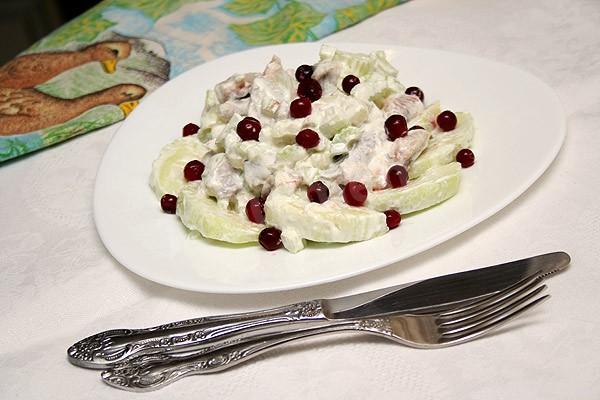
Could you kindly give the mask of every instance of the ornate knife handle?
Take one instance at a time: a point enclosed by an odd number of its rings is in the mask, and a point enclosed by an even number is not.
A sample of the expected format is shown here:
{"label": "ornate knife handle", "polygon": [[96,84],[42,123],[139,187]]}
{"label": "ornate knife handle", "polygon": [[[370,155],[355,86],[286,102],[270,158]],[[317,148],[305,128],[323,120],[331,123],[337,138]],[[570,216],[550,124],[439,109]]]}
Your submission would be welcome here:
{"label": "ornate knife handle", "polygon": [[[200,355],[227,346],[252,339],[264,334],[300,329],[298,324],[314,327],[329,321],[323,314],[321,300],[314,300],[271,309],[254,312],[190,319],[144,329],[118,329],[101,332],[86,338],[72,345],[67,351],[69,361],[75,365],[87,368],[105,369],[136,356],[155,353],[175,353],[193,350]],[[293,328],[284,328],[293,324]]]}
{"label": "ornate knife handle", "polygon": [[101,376],[103,381],[109,385],[120,389],[137,392],[145,392],[159,389],[187,376],[219,372],[249,360],[278,346],[289,342],[310,337],[321,334],[345,331],[361,331],[384,336],[389,335],[389,320],[385,317],[376,319],[358,320],[349,320],[331,321],[330,325],[268,336],[252,341],[242,343],[204,354],[190,353],[151,354],[137,357],[116,365],[115,367],[102,372]]}

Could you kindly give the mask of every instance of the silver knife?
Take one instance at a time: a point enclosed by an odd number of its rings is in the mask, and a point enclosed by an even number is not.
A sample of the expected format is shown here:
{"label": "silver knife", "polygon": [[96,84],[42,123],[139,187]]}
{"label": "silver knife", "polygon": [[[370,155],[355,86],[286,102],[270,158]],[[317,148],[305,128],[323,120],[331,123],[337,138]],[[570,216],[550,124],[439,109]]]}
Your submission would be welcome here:
{"label": "silver knife", "polygon": [[335,299],[327,300],[327,304],[330,318],[357,318],[378,316],[398,312],[407,312],[414,313],[435,311],[436,307],[446,308],[450,306],[456,306],[458,302],[474,300],[483,296],[493,294],[506,288],[525,278],[535,275],[546,276],[564,269],[570,264],[570,256],[564,252],[554,252],[483,268],[451,274],[370,292]]}
{"label": "silver knife", "polygon": [[144,329],[116,329],[95,334],[72,345],[67,351],[69,361],[75,365],[87,368],[105,369],[138,356],[146,354],[189,352],[193,351],[195,355],[205,354],[222,348],[275,333],[279,334],[295,330],[317,328],[330,324],[332,320],[372,317],[390,314],[431,312],[458,306],[494,294],[524,279],[535,275],[543,277],[562,270],[568,266],[570,258],[566,252],[555,252],[484,268],[462,272],[335,299],[321,299],[298,303],[272,309],[246,313],[190,319]]}

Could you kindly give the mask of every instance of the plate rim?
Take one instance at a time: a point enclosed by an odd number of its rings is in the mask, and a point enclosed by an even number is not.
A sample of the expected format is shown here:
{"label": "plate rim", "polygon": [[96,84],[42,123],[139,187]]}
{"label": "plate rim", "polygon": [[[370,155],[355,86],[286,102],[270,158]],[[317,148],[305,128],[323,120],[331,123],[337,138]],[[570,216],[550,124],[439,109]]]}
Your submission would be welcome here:
{"label": "plate rim", "polygon": [[[255,52],[286,47],[296,47],[317,48],[326,43],[339,48],[362,46],[387,50],[406,49],[410,51],[422,51],[442,53],[495,64],[503,68],[507,68],[524,75],[544,87],[552,95],[550,99],[560,111],[558,128],[560,137],[549,150],[538,168],[528,179],[512,190],[513,195],[495,203],[477,218],[473,218],[436,239],[415,247],[412,251],[403,253],[398,257],[392,257],[380,262],[374,262],[367,267],[337,274],[316,280],[308,279],[301,282],[268,287],[258,287],[245,289],[222,286],[215,287],[166,281],[146,273],[145,269],[125,262],[109,244],[99,210],[99,187],[106,165],[106,160],[120,132],[127,129],[132,120],[128,117],[117,128],[103,154],[95,177],[93,197],[93,221],[102,243],[112,258],[128,270],[146,279],[164,286],[194,292],[216,294],[254,294],[282,292],[323,285],[344,280],[371,272],[414,257],[460,235],[496,214],[523,195],[548,169],[557,156],[565,141],[567,130],[567,121],[564,107],[555,90],[546,83],[531,73],[515,66],[475,55],[441,49],[362,42],[334,42],[325,41],[317,42],[281,44],[251,48],[223,56],[195,66],[170,80],[151,93],[149,97],[158,93],[165,87],[181,77],[191,74],[197,69],[213,63],[219,63],[231,57],[238,57]],[[135,108],[132,113],[136,113],[139,108]]]}

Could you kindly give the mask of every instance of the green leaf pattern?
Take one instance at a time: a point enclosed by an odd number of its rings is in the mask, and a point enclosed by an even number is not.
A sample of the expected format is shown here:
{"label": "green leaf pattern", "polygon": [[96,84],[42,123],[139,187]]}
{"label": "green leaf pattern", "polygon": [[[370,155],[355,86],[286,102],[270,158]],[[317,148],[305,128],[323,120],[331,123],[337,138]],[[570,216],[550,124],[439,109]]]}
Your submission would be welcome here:
{"label": "green leaf pattern", "polygon": [[27,143],[27,142],[18,137],[16,138],[8,138],[0,141],[0,159],[4,160],[20,156],[34,150],[34,148],[30,148]]}
{"label": "green leaf pattern", "polygon": [[232,0],[224,5],[224,8],[237,15],[243,16],[247,15],[262,14],[267,12],[272,9],[277,2],[276,0]]}
{"label": "green leaf pattern", "polygon": [[245,42],[252,45],[261,45],[294,42],[299,42],[317,39],[310,31],[310,28],[316,26],[326,15],[316,11],[308,5],[294,1],[289,3],[277,13],[267,18],[247,24],[232,24],[231,29]]}
{"label": "green leaf pattern", "polygon": [[337,24],[337,28],[340,30],[353,25],[369,17],[370,16],[397,5],[405,2],[408,0],[367,0],[362,4],[336,10],[335,17]]}
{"label": "green leaf pattern", "polygon": [[121,8],[137,10],[142,12],[155,21],[162,17],[171,13],[187,3],[193,3],[198,0],[113,0],[111,1],[104,1],[112,6]]}

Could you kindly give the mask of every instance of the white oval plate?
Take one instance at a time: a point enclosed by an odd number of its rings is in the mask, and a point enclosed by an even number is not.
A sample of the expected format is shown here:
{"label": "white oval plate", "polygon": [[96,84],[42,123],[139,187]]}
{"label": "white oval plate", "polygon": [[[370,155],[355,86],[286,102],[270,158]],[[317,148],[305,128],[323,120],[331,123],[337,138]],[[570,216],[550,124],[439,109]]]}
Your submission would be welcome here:
{"label": "white oval plate", "polygon": [[474,149],[477,164],[464,171],[459,193],[447,202],[404,220],[399,228],[379,238],[354,244],[313,246],[297,254],[282,251],[266,252],[259,245],[239,247],[189,237],[177,217],[162,213],[158,201],[148,185],[152,162],[163,146],[181,135],[181,127],[191,121],[198,121],[203,105],[205,91],[236,72],[261,71],[273,54],[277,54],[288,68],[317,61],[320,44],[312,43],[264,47],[230,55],[196,67],[167,83],[142,102],[123,124],[108,147],[97,176],[94,201],[95,222],[102,241],[116,259],[131,271],[153,281],[177,288],[214,293],[257,293],[298,288],[339,280],[377,269],[424,251],[457,235],[491,216],[522,194],[546,169],[559,151],[566,129],[564,114],[556,96],[548,86],[533,76],[509,66],[475,57],[434,50],[365,44],[333,44],[344,51],[367,52],[382,49],[389,50],[391,61],[400,71],[399,78],[407,86],[417,85],[423,89],[428,103],[440,99],[443,108],[472,113],[477,128]]}

